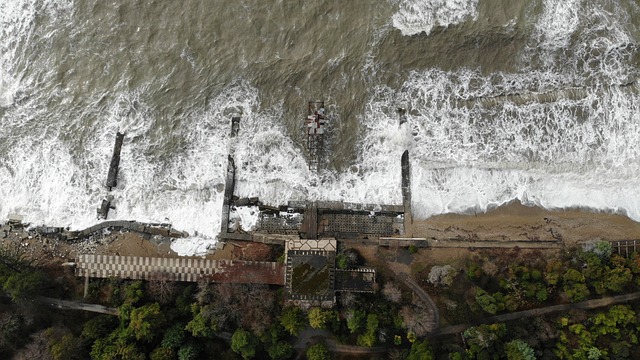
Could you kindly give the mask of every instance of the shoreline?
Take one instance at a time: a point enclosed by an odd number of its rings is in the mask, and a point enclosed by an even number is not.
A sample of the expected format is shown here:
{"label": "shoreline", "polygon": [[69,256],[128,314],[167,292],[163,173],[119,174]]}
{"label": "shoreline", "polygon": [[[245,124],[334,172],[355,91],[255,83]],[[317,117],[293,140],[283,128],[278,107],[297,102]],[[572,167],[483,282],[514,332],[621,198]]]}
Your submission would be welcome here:
{"label": "shoreline", "polygon": [[[412,223],[405,224],[405,233],[399,237],[425,238],[433,240],[512,241],[553,241],[560,242],[567,247],[575,246],[581,243],[600,240],[631,240],[640,239],[640,224],[625,215],[579,208],[547,210],[538,206],[524,205],[518,201],[513,201],[486,212],[468,215],[451,213],[437,215],[424,219],[413,219]],[[33,234],[22,230],[16,233],[6,233],[6,238],[20,241],[38,248],[42,246],[48,249],[55,243],[58,251],[43,251],[53,258],[67,259],[80,252],[87,252],[101,254],[172,257],[197,257],[216,258],[229,257],[234,248],[238,246],[232,241],[225,246],[205,255],[181,256],[171,249],[171,242],[179,239],[166,236],[151,236],[131,231],[114,231],[109,234],[101,233],[90,237],[86,241],[56,241],[45,236],[28,236]],[[463,250],[433,250],[444,254]]]}
{"label": "shoreline", "polygon": [[562,240],[568,245],[593,240],[621,240],[640,239],[640,222],[635,221],[624,214],[577,207],[571,208],[548,210],[538,206],[523,205],[520,201],[515,200],[482,213],[470,214],[456,214],[452,213],[435,215],[426,219],[416,219],[405,227],[405,236],[423,237],[435,239],[511,240]]}

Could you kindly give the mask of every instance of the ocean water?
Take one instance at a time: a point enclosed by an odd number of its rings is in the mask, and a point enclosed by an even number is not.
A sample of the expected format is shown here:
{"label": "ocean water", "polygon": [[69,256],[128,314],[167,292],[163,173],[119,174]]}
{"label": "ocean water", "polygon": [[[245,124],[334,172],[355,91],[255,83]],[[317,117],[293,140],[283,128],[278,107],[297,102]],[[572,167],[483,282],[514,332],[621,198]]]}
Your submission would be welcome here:
{"label": "ocean water", "polygon": [[[0,220],[18,212],[33,224],[82,228],[97,222],[95,209],[106,194],[104,186],[116,131],[125,132],[119,183],[114,192],[116,209],[109,218],[171,223],[195,236],[184,245],[197,244],[182,253],[196,253],[215,241],[219,228],[227,152],[234,147],[238,167],[236,193],[241,196],[258,196],[264,202],[276,205],[291,200],[314,199],[374,203],[401,203],[399,158],[406,148],[411,155],[414,216],[425,218],[439,213],[481,211],[517,199],[527,204],[553,208],[577,207],[623,213],[640,222],[640,99],[637,79],[639,66],[640,6],[634,0],[538,0],[413,0],[321,2],[237,0],[136,1],[4,0],[0,8]],[[309,171],[303,128],[307,100],[324,99],[331,122],[321,171]],[[230,117],[242,116],[239,138],[229,141]],[[407,109],[407,123],[399,127],[397,108]]]}

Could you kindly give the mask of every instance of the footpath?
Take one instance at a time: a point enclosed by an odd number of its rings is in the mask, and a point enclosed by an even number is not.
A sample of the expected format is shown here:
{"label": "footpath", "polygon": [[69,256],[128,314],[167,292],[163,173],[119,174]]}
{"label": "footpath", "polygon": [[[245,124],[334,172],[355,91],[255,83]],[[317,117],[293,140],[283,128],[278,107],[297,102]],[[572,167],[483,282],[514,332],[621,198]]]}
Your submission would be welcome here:
{"label": "footpath", "polygon": [[512,321],[522,318],[533,317],[537,317],[552,313],[563,312],[576,309],[585,310],[598,308],[616,304],[639,300],[640,298],[640,292],[633,293],[584,301],[580,303],[557,305],[498,315],[482,319],[476,322],[456,325],[445,327],[438,330],[429,335],[429,337],[435,337],[445,335],[457,334],[464,331],[470,327],[482,324]]}

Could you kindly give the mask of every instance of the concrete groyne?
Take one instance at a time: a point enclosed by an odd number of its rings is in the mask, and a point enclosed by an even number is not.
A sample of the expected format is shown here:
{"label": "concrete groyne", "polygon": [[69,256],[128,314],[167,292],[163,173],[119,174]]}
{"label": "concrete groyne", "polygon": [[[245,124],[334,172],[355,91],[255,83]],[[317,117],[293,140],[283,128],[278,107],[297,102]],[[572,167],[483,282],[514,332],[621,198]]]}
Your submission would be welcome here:
{"label": "concrete groyne", "polygon": [[224,196],[223,200],[221,222],[221,234],[226,234],[228,231],[229,219],[231,203],[233,199],[233,195],[235,184],[235,173],[236,171],[233,157],[234,151],[233,139],[236,137],[239,131],[240,121],[240,117],[233,117],[230,136],[230,142],[228,158],[227,172],[225,182]]}
{"label": "concrete groyne", "polygon": [[124,134],[117,131],[114,147],[113,153],[111,161],[108,172],[106,185],[109,190],[117,186],[117,179],[119,170],[120,156],[124,138]]}

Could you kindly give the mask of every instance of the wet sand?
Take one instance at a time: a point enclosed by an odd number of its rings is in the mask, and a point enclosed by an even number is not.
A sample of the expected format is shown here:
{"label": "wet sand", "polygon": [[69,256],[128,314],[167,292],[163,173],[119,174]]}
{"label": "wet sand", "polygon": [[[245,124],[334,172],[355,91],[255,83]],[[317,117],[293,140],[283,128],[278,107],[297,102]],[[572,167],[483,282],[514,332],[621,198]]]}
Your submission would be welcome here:
{"label": "wet sand", "polygon": [[595,240],[621,240],[640,239],[640,223],[633,221],[625,215],[590,211],[582,209],[547,210],[534,206],[525,206],[518,202],[513,202],[490,211],[471,215],[447,214],[439,215],[423,220],[414,219],[413,223],[405,228],[406,236],[439,239],[509,240],[563,240],[567,246],[581,242]]}

